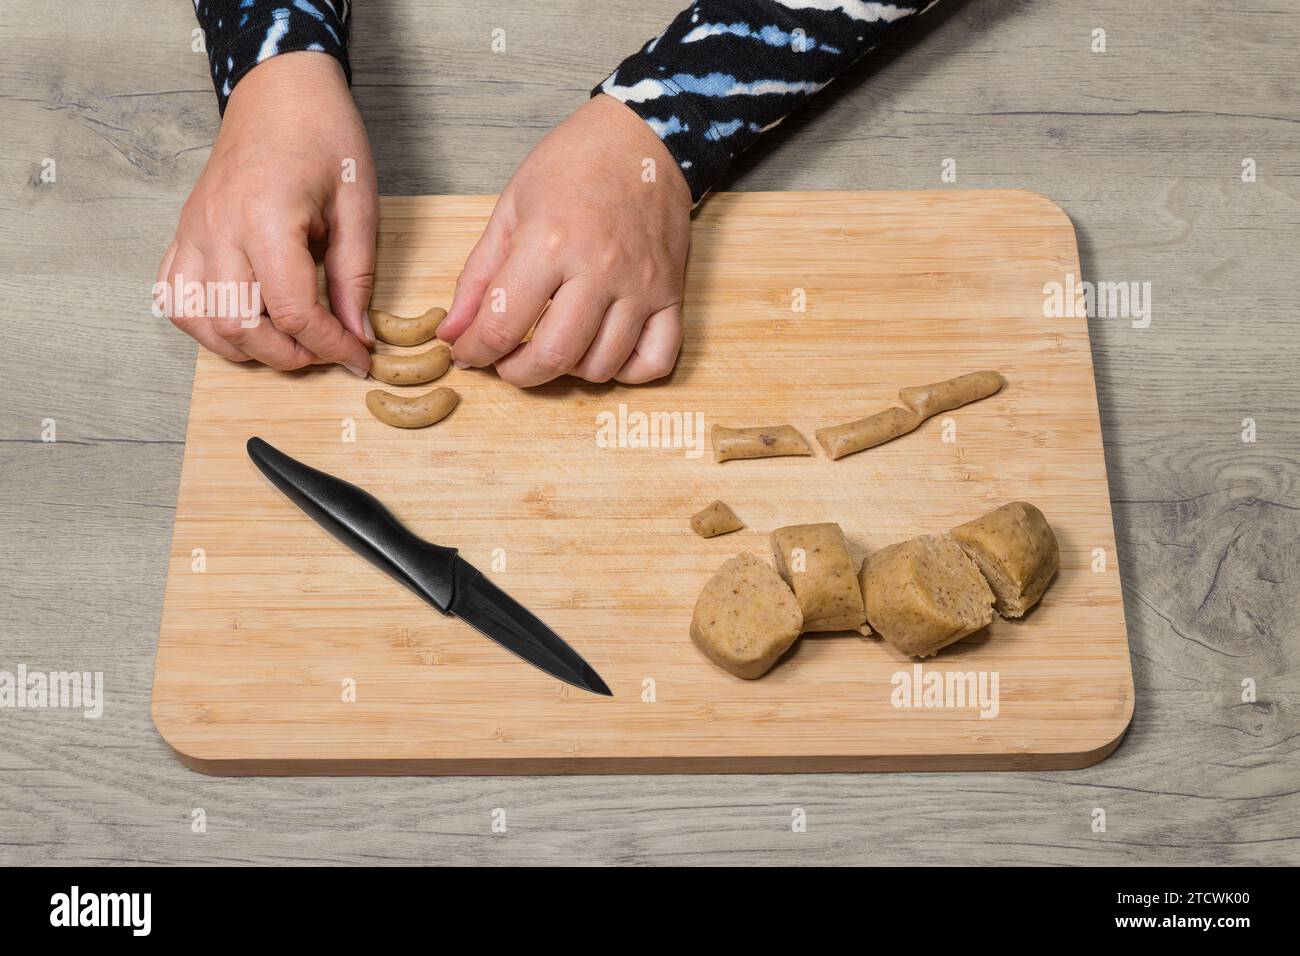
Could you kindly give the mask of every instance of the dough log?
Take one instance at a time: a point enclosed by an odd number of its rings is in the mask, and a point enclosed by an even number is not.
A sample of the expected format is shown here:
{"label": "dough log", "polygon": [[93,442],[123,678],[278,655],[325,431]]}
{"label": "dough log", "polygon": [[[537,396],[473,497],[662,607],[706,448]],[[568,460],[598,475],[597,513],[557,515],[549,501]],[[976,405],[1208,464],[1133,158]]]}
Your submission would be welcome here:
{"label": "dough log", "polygon": [[950,533],[975,563],[992,588],[998,613],[1007,618],[1019,618],[1039,600],[1059,568],[1059,546],[1054,533],[1042,512],[1032,504],[1016,501],[1003,506],[952,529]]}
{"label": "dough log", "polygon": [[422,344],[433,338],[440,323],[446,316],[446,311],[434,306],[420,316],[410,317],[400,317],[380,309],[370,309],[368,312],[376,338],[388,344],[398,346],[414,346]]}
{"label": "dough log", "polygon": [[420,395],[404,397],[381,390],[373,390],[367,393],[365,400],[368,408],[376,419],[395,427],[406,428],[423,428],[444,419],[458,404],[459,396],[453,389],[442,387]]}
{"label": "dough log", "polygon": [[372,355],[371,376],[379,381],[393,385],[416,385],[431,382],[445,374],[451,363],[451,348],[444,343],[439,343],[426,351],[414,354],[376,353]]}
{"label": "dough log", "polygon": [[940,382],[922,386],[901,388],[898,396],[905,405],[924,420],[932,416],[993,395],[1005,386],[1006,380],[998,371],[986,370],[966,374]]}
{"label": "dough log", "polygon": [[993,593],[977,567],[958,543],[947,537],[925,535],[882,549],[863,562],[860,577],[867,619],[874,629],[901,653],[924,658],[992,622]]}
{"label": "dough log", "polygon": [[771,540],[778,570],[795,594],[802,612],[804,632],[854,630],[864,632],[865,617],[861,589],[843,532],[837,523],[823,523],[789,526],[772,532]]}
{"label": "dough log", "polygon": [[790,425],[744,428],[729,428],[714,424],[711,430],[711,438],[716,462],[721,462],[729,460],[789,456],[811,456],[812,450],[802,435]]}
{"label": "dough log", "polygon": [[797,600],[787,585],[769,565],[749,554],[742,554],[725,563],[705,586],[696,603],[690,629],[692,640],[713,663],[741,678],[754,679],[766,673],[795,641],[801,632],[802,616]]}
{"label": "dough log", "polygon": [[835,459],[882,444],[915,430],[925,420],[911,409],[892,407],[870,416],[841,425],[819,429],[814,433],[818,442],[829,457]]}
{"label": "dough log", "polygon": [[728,505],[720,500],[716,500],[690,518],[690,526],[695,533],[706,539],[739,530],[745,526]]}

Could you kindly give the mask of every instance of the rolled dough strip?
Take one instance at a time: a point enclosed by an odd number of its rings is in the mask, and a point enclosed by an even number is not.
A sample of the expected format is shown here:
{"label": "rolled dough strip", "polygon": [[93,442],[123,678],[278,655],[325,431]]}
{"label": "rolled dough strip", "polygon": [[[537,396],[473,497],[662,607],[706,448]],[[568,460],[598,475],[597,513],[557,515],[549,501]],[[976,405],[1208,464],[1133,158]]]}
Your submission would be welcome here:
{"label": "rolled dough strip", "polygon": [[805,439],[796,429],[789,425],[743,428],[729,428],[714,424],[711,430],[711,438],[716,461],[721,462],[733,459],[746,459],[787,456],[811,456],[812,451]]}
{"label": "rolled dough strip", "polygon": [[745,526],[728,505],[720,500],[716,500],[690,518],[690,526],[695,533],[706,539],[739,530]]}
{"label": "rolled dough strip", "polygon": [[924,420],[932,416],[993,395],[1005,386],[1006,380],[998,371],[986,370],[966,374],[943,381],[923,386],[902,388],[899,392],[900,401]]}
{"label": "rolled dough strip", "polygon": [[1007,618],[1019,618],[1040,599],[1059,567],[1059,546],[1054,533],[1042,512],[1032,504],[1017,501],[1007,504],[952,529],[950,534],[974,561],[992,588],[998,613]]}
{"label": "rolled dough strip", "polygon": [[862,632],[865,619],[861,589],[843,532],[837,523],[820,523],[784,527],[772,532],[771,540],[778,571],[793,590],[802,611],[804,632],[854,630]]}
{"label": "rolled dough strip", "polygon": [[815,433],[816,439],[828,456],[834,459],[879,445],[915,430],[923,421],[922,417],[910,409],[891,407],[880,412],[846,424],[819,429]]}
{"label": "rolled dough strip", "polygon": [[706,584],[697,601],[690,628],[692,640],[713,663],[741,678],[754,679],[766,673],[799,636],[803,618],[796,597],[771,566],[749,554],[742,554],[725,563]]}
{"label": "rolled dough strip", "polygon": [[991,623],[994,595],[977,567],[957,542],[947,537],[924,535],[883,549],[864,560],[860,575],[867,619],[873,628],[901,653],[924,658]]}

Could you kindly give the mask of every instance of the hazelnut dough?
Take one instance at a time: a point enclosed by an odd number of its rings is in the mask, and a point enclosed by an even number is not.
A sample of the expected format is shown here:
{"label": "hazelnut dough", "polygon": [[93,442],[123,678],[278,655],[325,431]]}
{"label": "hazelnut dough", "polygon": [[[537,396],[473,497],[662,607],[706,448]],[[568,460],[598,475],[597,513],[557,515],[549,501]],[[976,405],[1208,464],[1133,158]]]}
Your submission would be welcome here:
{"label": "hazelnut dough", "polygon": [[792,525],[772,532],[771,540],[778,570],[795,594],[803,613],[803,631],[822,631],[863,630],[865,619],[861,589],[843,532],[837,523]]}
{"label": "hazelnut dough", "polygon": [[716,500],[690,518],[691,529],[700,537],[709,538],[740,530],[744,526],[729,506],[720,500]]}
{"label": "hazelnut dough", "polygon": [[1006,379],[997,371],[987,370],[967,374],[929,385],[899,389],[899,397],[906,408],[892,407],[864,418],[836,426],[818,429],[815,434],[819,443],[830,458],[837,459],[887,442],[915,430],[929,417],[993,395],[1006,385]]}
{"label": "hazelnut dough", "polygon": [[829,457],[835,459],[882,444],[915,430],[925,419],[910,409],[891,407],[873,415],[841,425],[819,429],[814,433],[818,442]]}
{"label": "hazelnut dough", "polygon": [[711,438],[716,462],[721,462],[733,459],[746,459],[787,456],[811,456],[812,452],[804,437],[790,425],[744,428],[729,428],[714,424],[711,430]]}
{"label": "hazelnut dough", "polygon": [[381,390],[372,390],[366,394],[365,403],[374,417],[388,425],[401,428],[421,428],[434,424],[447,416],[459,403],[459,395],[452,388],[441,387],[420,395],[412,396],[400,396]]}
{"label": "hazelnut dough", "polygon": [[991,623],[994,595],[976,565],[957,542],[947,537],[925,535],[884,548],[863,562],[860,578],[867,618],[871,626],[894,647],[907,655],[926,657]]}
{"label": "hazelnut dough", "polygon": [[368,309],[375,337],[380,341],[397,346],[414,346],[422,344],[433,338],[439,325],[446,316],[446,311],[438,307],[432,307],[421,315],[413,317],[401,317],[379,309]]}
{"label": "hazelnut dough", "polygon": [[741,678],[755,679],[767,672],[799,636],[803,621],[798,602],[788,586],[769,565],[748,553],[726,561],[705,586],[696,603],[690,629],[692,640],[713,663]]}
{"label": "hazelnut dough", "polygon": [[1059,548],[1055,535],[1042,512],[1032,504],[1016,501],[1003,506],[952,529],[950,534],[976,564],[995,594],[997,613],[1008,618],[1019,618],[1040,599],[1059,567]]}
{"label": "hazelnut dough", "polygon": [[372,355],[371,377],[390,385],[416,385],[431,382],[445,374],[451,364],[451,348],[444,343],[439,343],[424,352],[411,354],[376,353]]}
{"label": "hazelnut dough", "polygon": [[998,371],[985,370],[966,374],[940,382],[922,386],[901,388],[898,396],[906,406],[924,419],[991,396],[1001,390],[1007,382]]}

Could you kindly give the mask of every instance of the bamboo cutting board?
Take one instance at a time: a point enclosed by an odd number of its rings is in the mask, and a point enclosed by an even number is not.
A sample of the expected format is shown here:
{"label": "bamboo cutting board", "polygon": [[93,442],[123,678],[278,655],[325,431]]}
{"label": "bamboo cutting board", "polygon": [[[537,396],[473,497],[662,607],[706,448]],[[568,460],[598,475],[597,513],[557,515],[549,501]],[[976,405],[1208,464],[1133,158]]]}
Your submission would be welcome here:
{"label": "bamboo cutting board", "polygon": [[[362,399],[370,384],[336,368],[284,374],[199,353],[156,667],[152,712],[159,732],[187,765],[210,774],[417,774],[1053,769],[1089,766],[1114,750],[1132,715],[1133,691],[1086,318],[1045,318],[1045,287],[1079,278],[1075,233],[1064,212],[1040,195],[1007,191],[714,195],[696,215],[687,280],[686,341],[674,376],[650,387],[562,383],[521,392],[487,372],[454,370],[441,382],[461,392],[462,405],[437,427],[400,432],[370,418]],[[857,558],[904,537],[937,532],[1015,498],[1036,502],[1053,522],[1061,544],[1061,571],[1039,607],[1021,622],[1000,621],[921,664],[920,681],[997,681],[996,705],[921,694],[914,663],[875,637],[807,635],[766,678],[742,682],[705,661],[687,634],[695,596],[720,563],[744,549],[770,559],[767,533],[784,524],[839,521]],[[567,687],[429,606],[335,542],[260,476],[243,449],[251,434],[374,493],[421,536],[460,552],[555,629],[600,672],[616,696],[603,698]],[[897,389],[983,368],[1001,369],[1010,383],[999,395],[932,420],[900,440],[838,461],[817,457],[714,463],[707,440],[708,426],[791,423],[805,433],[895,404]],[[492,208],[492,197],[415,197],[383,200],[374,305],[406,315],[449,303],[456,274]],[[715,498],[725,499],[748,525],[739,533],[704,541],[689,531],[688,516]],[[655,414],[666,440],[648,448],[641,424]]]}

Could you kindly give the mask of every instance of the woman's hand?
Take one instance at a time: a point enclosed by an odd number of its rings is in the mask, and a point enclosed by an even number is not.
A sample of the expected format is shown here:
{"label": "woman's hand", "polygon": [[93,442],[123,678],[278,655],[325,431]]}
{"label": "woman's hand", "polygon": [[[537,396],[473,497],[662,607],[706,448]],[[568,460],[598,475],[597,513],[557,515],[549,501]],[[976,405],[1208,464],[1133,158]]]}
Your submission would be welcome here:
{"label": "woman's hand", "polygon": [[[519,386],[535,386],[567,373],[594,382],[643,383],[669,374],[675,362],[682,339],[683,276],[689,242],[690,193],[684,178],[662,141],[641,118],[615,99],[598,94],[537,144],[509,182],[458,280],[452,306],[438,336],[454,344],[453,357],[459,366],[482,367],[493,363],[502,378]],[[520,343],[536,323],[531,341]]]}
{"label": "woman's hand", "polygon": [[[317,363],[338,362],[361,376],[369,370],[368,346],[374,342],[366,311],[373,285],[377,207],[376,181],[367,136],[337,60],[321,53],[296,52],[274,57],[255,67],[235,88],[209,159],[182,212],[174,240],[163,258],[157,279],[175,291],[168,312],[174,323],[212,351],[235,361],[254,359],[282,370]],[[183,289],[193,284],[236,283],[237,301],[259,302],[250,290],[260,291],[259,316],[240,315],[219,297],[206,296],[201,310],[184,301]],[[331,309],[319,304],[315,252],[322,247]]]}

